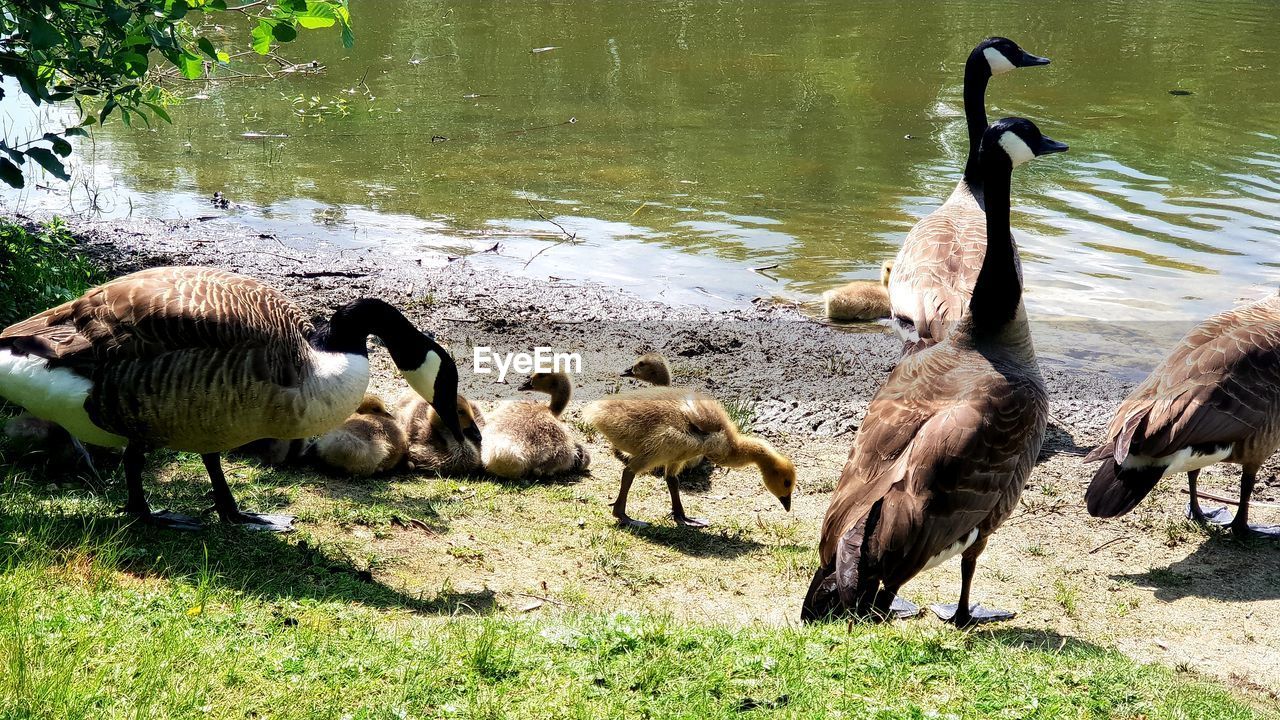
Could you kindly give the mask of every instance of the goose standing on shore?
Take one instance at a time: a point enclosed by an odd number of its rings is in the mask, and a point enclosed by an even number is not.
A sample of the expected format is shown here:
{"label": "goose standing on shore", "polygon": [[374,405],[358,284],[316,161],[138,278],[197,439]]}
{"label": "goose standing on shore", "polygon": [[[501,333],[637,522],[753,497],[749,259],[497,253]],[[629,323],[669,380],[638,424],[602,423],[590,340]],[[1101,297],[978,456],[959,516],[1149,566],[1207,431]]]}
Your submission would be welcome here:
{"label": "goose standing on shore", "polygon": [[824,519],[819,549],[820,563],[803,604],[802,619],[809,621],[846,613],[887,617],[900,587],[921,572],[961,553],[962,582],[958,604],[932,608],[940,617],[959,626],[1011,617],[1011,613],[990,610],[968,603],[976,562],[989,537],[1012,514],[1042,443],[1048,416],[1048,398],[1038,367],[1021,298],[1022,292],[1009,225],[1011,170],[1036,156],[1064,151],[1068,147],[1042,136],[1036,125],[1024,119],[1008,118],[995,122],[982,137],[979,163],[986,190],[986,251],[965,318],[943,342],[903,358],[871,401]]}
{"label": "goose standing on shore", "polygon": [[124,511],[154,524],[185,529],[200,527],[192,518],[171,513],[153,513],[145,498],[141,478],[147,452],[160,447],[201,454],[213,487],[214,506],[223,521],[272,530],[287,530],[292,518],[242,512],[231,494],[221,467],[220,453],[261,438],[303,438],[323,433],[343,422],[361,403],[369,383],[368,336],[381,338],[400,372],[419,395],[433,403],[459,438],[456,404],[458,373],[453,359],[432,337],[417,330],[398,310],[381,300],[362,298],[339,308],[328,322],[310,322],[289,298],[255,279],[209,268],[169,267],[140,271],[91,289],[81,297],[0,331],[0,395],[40,418],[56,422],[78,440],[97,445],[123,448],[128,497]]}
{"label": "goose standing on shore", "polygon": [[[1087,510],[1095,517],[1113,517],[1129,513],[1165,476],[1187,472],[1190,495],[1189,515],[1199,522],[1229,523],[1232,533],[1242,537],[1252,533],[1280,536],[1279,526],[1261,527],[1248,525],[1248,506],[1259,468],[1280,446],[1280,296],[1274,295],[1211,317],[1189,332],[1175,349],[1121,405],[1108,428],[1107,440],[1085,457],[1086,462],[1102,461],[1086,493]],[[1198,503],[1197,480],[1200,469],[1223,461],[1242,465],[1238,513],[1228,522],[1224,508],[1205,515]]]}
{"label": "goose standing on shore", "polygon": [[[919,349],[940,342],[959,321],[969,305],[969,299],[983,263],[986,240],[986,220],[983,210],[984,182],[979,165],[979,145],[988,126],[985,105],[985,91],[991,77],[1022,67],[1049,65],[1049,59],[1032,55],[1007,38],[993,37],[980,42],[969,55],[964,70],[963,102],[969,142],[969,147],[963,177],[944,204],[913,226],[898,253],[888,285],[889,298],[894,325],[905,340]],[[1021,269],[1015,246],[1014,267],[1020,279]]]}

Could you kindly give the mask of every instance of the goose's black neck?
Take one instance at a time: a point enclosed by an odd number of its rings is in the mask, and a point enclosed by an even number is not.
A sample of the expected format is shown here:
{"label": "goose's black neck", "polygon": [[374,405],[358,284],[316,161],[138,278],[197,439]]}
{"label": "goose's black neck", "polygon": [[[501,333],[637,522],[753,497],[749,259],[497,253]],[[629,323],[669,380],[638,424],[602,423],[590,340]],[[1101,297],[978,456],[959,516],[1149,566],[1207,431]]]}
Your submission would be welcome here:
{"label": "goose's black neck", "polygon": [[976,196],[980,197],[982,193],[983,178],[979,160],[979,150],[982,137],[988,126],[985,104],[985,92],[991,76],[990,65],[982,51],[976,48],[971,53],[965,65],[963,96],[963,103],[969,142],[969,148],[964,171],[964,179],[970,186]]}
{"label": "goose's black neck", "polygon": [[339,308],[328,322],[318,324],[310,340],[313,347],[321,351],[368,355],[367,339],[371,334],[382,340],[399,369],[414,369],[422,366],[429,350],[427,338],[396,308],[380,299],[362,298]]}
{"label": "goose's black neck", "polygon": [[1018,275],[1015,259],[1016,250],[1010,232],[1010,186],[1012,165],[1006,154],[995,149],[982,158],[987,240],[985,256],[975,284],[969,307],[972,337],[978,338],[998,335],[1016,318],[1023,288]]}

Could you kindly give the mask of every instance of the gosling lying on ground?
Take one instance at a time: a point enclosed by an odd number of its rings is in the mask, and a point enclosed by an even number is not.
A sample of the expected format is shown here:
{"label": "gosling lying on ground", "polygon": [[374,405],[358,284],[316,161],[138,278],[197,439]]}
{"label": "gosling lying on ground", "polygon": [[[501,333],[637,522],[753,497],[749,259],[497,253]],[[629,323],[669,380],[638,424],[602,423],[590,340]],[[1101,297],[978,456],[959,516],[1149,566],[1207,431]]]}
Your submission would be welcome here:
{"label": "gosling lying on ground", "polygon": [[458,420],[464,436],[462,441],[457,440],[434,408],[415,393],[407,392],[399,398],[394,409],[397,421],[407,434],[408,443],[406,463],[409,470],[447,475],[464,475],[479,471],[482,466],[481,450],[484,419],[478,408],[462,395],[457,398]]}
{"label": "gosling lying on ground", "polygon": [[573,440],[568,428],[559,418],[569,402],[572,391],[572,381],[566,373],[535,373],[520,387],[521,391],[533,390],[551,394],[550,405],[516,400],[504,401],[486,420],[482,457],[485,469],[492,474],[506,478],[537,477],[584,471],[589,467],[590,457],[586,448]]}
{"label": "gosling lying on ground", "polygon": [[73,457],[83,462],[92,477],[90,484],[96,484],[96,489],[101,489],[102,479],[87,448],[63,428],[57,424],[37,417],[24,411],[4,422],[4,437],[21,452],[45,453],[50,460],[60,464],[70,459],[67,454],[66,450],[74,450]]}
{"label": "gosling lying on ground", "polygon": [[870,321],[891,317],[890,302],[887,290],[894,261],[888,260],[882,263],[880,282],[864,281],[854,281],[823,293],[823,298],[825,313],[829,319],[840,321]]}
{"label": "gosling lying on ground", "polygon": [[675,521],[683,526],[706,527],[706,521],[686,516],[682,505],[677,478],[680,471],[694,459],[703,456],[722,466],[735,467],[753,464],[760,468],[765,486],[789,512],[796,479],[795,465],[764,440],[740,435],[736,426],[719,403],[707,396],[689,389],[655,387],[616,394],[595,401],[584,408],[584,417],[618,449],[630,455],[623,472],[619,494],[613,506],[613,513],[621,525],[646,526],[626,515],[627,496],[635,476],[657,467],[664,467]]}
{"label": "gosling lying on ground", "polygon": [[408,447],[408,439],[404,430],[379,397],[366,394],[358,409],[341,425],[316,439],[309,452],[318,462],[332,470],[359,477],[364,477],[395,469],[404,460]]}

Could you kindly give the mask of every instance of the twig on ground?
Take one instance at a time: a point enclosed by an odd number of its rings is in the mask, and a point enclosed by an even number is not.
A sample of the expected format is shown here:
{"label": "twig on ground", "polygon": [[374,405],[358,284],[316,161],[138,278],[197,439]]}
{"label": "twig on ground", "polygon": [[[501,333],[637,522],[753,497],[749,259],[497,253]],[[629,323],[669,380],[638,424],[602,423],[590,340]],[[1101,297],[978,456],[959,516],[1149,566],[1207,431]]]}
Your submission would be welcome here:
{"label": "twig on ground", "polygon": [[1130,539],[1129,536],[1119,536],[1100,545],[1090,550],[1088,554],[1096,554],[1105,548],[1121,541]]}
{"label": "twig on ground", "polygon": [[[1239,500],[1202,491],[1197,491],[1198,498],[1239,506]],[[1261,508],[1280,509],[1280,504],[1253,501],[1249,503],[1250,507]],[[1180,493],[1186,495],[1190,494],[1188,488],[1181,488]]]}

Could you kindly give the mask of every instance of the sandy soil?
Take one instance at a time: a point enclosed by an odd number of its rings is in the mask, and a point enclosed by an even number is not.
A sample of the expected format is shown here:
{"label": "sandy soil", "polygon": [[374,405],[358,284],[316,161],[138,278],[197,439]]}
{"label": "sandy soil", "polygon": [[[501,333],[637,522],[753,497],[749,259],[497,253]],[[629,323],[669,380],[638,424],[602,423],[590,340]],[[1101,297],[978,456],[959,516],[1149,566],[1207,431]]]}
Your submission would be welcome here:
{"label": "sandy soil", "polygon": [[[520,378],[509,377],[505,385],[469,371],[473,346],[519,351],[540,345],[582,352],[584,366],[572,409],[619,386],[618,374],[640,351],[661,350],[673,360],[677,383],[701,387],[723,400],[740,400],[754,409],[754,429],[794,456],[802,479],[792,515],[785,515],[749,471],[723,472],[689,482],[685,504],[717,525],[702,534],[661,522],[668,507],[661,480],[637,481],[632,516],[659,521],[649,531],[624,533],[611,528],[607,515],[621,467],[599,440],[592,440],[593,472],[576,483],[532,489],[489,484],[425,486],[403,477],[372,491],[367,485],[331,481],[326,492],[354,503],[375,496],[396,501],[468,499],[440,532],[347,530],[345,541],[391,558],[378,579],[426,592],[445,586],[492,594],[503,607],[520,610],[536,595],[559,604],[614,604],[721,622],[793,623],[812,568],[818,525],[868,401],[896,360],[897,343],[879,327],[834,328],[765,301],[725,313],[645,302],[604,286],[532,281],[478,270],[464,258],[381,258],[374,252],[294,247],[226,221],[170,223],[135,220],[127,223],[83,223],[73,227],[112,268],[121,272],[159,264],[211,264],[261,277],[320,314],[358,295],[375,295],[397,303],[420,325],[446,340],[463,368],[463,392],[484,404],[514,394]],[[1167,482],[1133,514],[1119,520],[1095,521],[1083,511],[1081,496],[1092,472],[1080,462],[1130,386],[1108,375],[1077,371],[1046,360],[1042,366],[1052,397],[1050,434],[1019,511],[994,537],[979,565],[976,599],[1021,613],[1009,626],[1038,641],[1111,644],[1138,658],[1194,669],[1274,697],[1280,685],[1280,546],[1265,541],[1244,545],[1184,521],[1181,483]],[[958,589],[958,560],[913,580],[904,593],[918,602],[953,602]],[[1201,476],[1205,489],[1234,497],[1239,469],[1220,465]],[[378,388],[398,393],[385,353],[375,353]],[[1256,497],[1262,505],[1280,500],[1272,464]],[[1258,508],[1258,521],[1280,522],[1280,510]]]}

